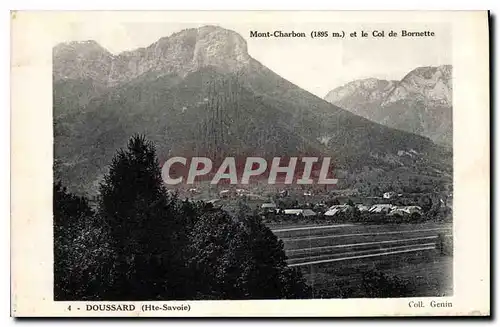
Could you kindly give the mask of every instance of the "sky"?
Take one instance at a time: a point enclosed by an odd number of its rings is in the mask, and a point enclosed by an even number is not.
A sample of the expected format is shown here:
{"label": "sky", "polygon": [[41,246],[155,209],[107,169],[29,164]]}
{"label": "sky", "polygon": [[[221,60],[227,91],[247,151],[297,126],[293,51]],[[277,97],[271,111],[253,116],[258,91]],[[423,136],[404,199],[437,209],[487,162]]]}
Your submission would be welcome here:
{"label": "sky", "polygon": [[[244,37],[247,42],[249,54],[275,72],[297,85],[322,98],[331,90],[357,79],[372,78],[399,80],[416,67],[451,64],[452,44],[448,25],[440,23],[377,23],[373,24],[361,23],[299,23],[287,22],[286,24],[266,21],[262,23],[230,21],[226,23],[214,24],[237,32]],[[53,44],[70,41],[94,40],[114,54],[124,51],[147,46],[161,38],[187,28],[200,27],[214,22],[167,23],[161,22],[115,22],[104,19],[69,22],[69,28],[59,29],[53,34]],[[309,35],[312,30],[343,31],[348,34],[356,30],[358,37],[341,39],[329,38],[325,39],[265,38],[250,38],[251,30],[260,31],[302,31]],[[435,33],[435,37],[405,38],[400,37],[394,38],[359,38],[361,29],[371,34],[374,30],[384,30],[386,34],[391,30],[399,33],[403,29],[410,31],[422,31],[429,30]]]}

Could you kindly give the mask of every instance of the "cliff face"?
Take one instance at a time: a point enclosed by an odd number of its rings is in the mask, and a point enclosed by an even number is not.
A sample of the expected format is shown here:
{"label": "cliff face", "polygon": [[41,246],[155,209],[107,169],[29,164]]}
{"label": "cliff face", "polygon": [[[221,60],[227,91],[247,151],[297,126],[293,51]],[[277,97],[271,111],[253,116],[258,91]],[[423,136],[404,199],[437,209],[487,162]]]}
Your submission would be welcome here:
{"label": "cliff face", "polygon": [[420,100],[431,106],[438,106],[436,105],[452,107],[452,65],[435,67],[423,67],[417,68],[404,77],[397,85],[394,90],[386,99],[383,104],[385,106],[401,101],[411,101]]}
{"label": "cliff face", "polygon": [[247,52],[246,41],[238,34],[232,31],[212,26],[207,26],[197,29],[187,29],[168,37],[163,38],[147,47],[121,53],[115,56],[93,41],[75,42],[59,44],[53,50],[54,64],[54,80],[77,79],[90,79],[99,84],[107,86],[114,86],[128,82],[147,72],[159,76],[173,74],[184,76],[203,67],[214,66],[225,71],[232,71],[237,70],[249,63],[250,57]]}
{"label": "cliff face", "polygon": [[436,143],[448,146],[452,146],[452,66],[446,65],[437,67],[419,67],[410,72],[400,81],[389,81],[373,79],[357,80],[331,91],[326,95],[325,100],[361,116],[381,124],[431,138]]}

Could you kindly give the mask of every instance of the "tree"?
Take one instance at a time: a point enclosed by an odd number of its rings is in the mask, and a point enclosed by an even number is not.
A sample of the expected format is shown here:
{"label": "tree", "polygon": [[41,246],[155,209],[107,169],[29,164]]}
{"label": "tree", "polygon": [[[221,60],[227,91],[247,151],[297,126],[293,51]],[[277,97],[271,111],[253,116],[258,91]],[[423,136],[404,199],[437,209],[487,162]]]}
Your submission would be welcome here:
{"label": "tree", "polygon": [[247,282],[251,291],[250,297],[256,299],[295,298],[307,298],[310,294],[310,290],[300,272],[294,268],[291,268],[287,266],[283,242],[277,238],[275,234],[256,216],[252,216],[245,219],[243,223],[246,231],[249,242],[249,254],[250,258],[249,263],[251,268],[247,276]]}
{"label": "tree", "polygon": [[236,218],[232,217],[220,209],[209,212],[204,213],[195,226],[191,234],[190,251],[192,255],[189,266],[194,273],[193,280],[195,284],[195,290],[193,295],[195,299],[268,299],[291,298],[306,298],[310,293],[300,272],[287,266],[282,242],[278,240],[268,227],[263,224],[258,216],[247,216]]}
{"label": "tree", "polygon": [[201,215],[190,234],[189,252],[190,256],[188,265],[190,269],[192,278],[192,296],[196,299],[244,299],[248,294],[244,276],[244,263],[246,259],[246,242],[243,230],[228,214],[219,209],[208,210]]}
{"label": "tree", "polygon": [[[101,185],[97,221],[105,232],[111,254],[105,262],[111,263],[108,276],[112,276],[99,299],[108,300],[254,299],[291,298],[306,298],[310,292],[300,272],[287,266],[283,244],[255,214],[248,214],[248,210],[242,202],[237,218],[214,206],[178,199],[176,195],[169,196],[164,187],[154,145],[142,136],[138,135],[131,138],[126,149],[117,152]],[[99,267],[99,261],[94,265]]]}
{"label": "tree", "polygon": [[101,300],[112,281],[112,253],[107,240],[106,230],[96,222],[94,213],[90,207],[86,198],[70,194],[59,182],[55,182],[53,192],[54,260],[54,299],[59,300]]}
{"label": "tree", "polygon": [[116,281],[109,299],[124,299],[142,300],[165,299],[175,297],[184,271],[182,256],[175,252],[182,250],[183,229],[185,224],[179,219],[175,205],[178,201],[168,196],[161,177],[161,172],[154,145],[143,136],[137,135],[130,139],[126,150],[119,150],[113,159],[108,172],[100,186],[99,215],[105,225],[109,227],[111,244],[117,253]]}

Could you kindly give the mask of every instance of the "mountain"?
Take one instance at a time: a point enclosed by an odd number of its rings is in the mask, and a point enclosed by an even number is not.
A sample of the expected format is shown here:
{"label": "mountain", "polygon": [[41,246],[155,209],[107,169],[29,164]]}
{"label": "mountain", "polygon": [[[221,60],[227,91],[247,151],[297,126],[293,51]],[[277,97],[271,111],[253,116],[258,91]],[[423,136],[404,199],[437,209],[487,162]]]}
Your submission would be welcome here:
{"label": "mountain", "polygon": [[59,44],[53,50],[53,72],[55,80],[91,79],[99,85],[114,86],[129,82],[146,73],[152,75],[161,76],[170,74],[184,77],[190,73],[207,66],[214,66],[225,72],[233,72],[247,65],[251,59],[248,54],[246,41],[239,34],[213,26],[208,26],[197,29],[188,29],[163,38],[148,47],[124,52],[114,56],[94,41],[73,42]]}
{"label": "mountain", "polygon": [[116,150],[124,145],[133,133],[142,133],[155,142],[161,161],[173,156],[209,156],[217,160],[227,156],[262,156],[267,158],[306,155],[331,156],[339,173],[350,176],[369,167],[381,173],[398,169],[420,174],[451,176],[451,153],[426,138],[379,125],[331,104],[302,89],[276,74],[250,56],[244,39],[236,32],[213,26],[206,26],[196,29],[188,29],[161,39],[148,47],[113,55],[93,41],[64,43],[56,46],[53,52],[54,149],[56,174],[74,191],[95,193],[99,182]]}
{"label": "mountain", "polygon": [[428,137],[438,144],[452,147],[452,66],[446,65],[437,67],[420,67],[413,70],[400,81],[386,81],[372,78],[354,81],[330,91],[325,97],[326,101],[366,118],[381,124],[394,128]]}

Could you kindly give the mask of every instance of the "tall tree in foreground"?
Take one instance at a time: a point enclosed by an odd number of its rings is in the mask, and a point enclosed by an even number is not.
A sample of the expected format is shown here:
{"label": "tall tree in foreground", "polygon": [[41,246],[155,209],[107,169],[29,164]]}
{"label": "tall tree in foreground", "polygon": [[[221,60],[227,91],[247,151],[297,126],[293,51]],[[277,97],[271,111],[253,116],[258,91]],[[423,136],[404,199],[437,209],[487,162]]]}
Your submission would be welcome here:
{"label": "tall tree in foreground", "polygon": [[115,261],[112,286],[106,297],[107,300],[240,299],[270,299],[307,297],[308,291],[300,273],[287,267],[283,244],[261,221],[259,217],[241,214],[236,218],[222,210],[205,204],[179,200],[176,196],[168,196],[162,180],[154,145],[142,136],[134,136],[128,143],[127,149],[118,151],[101,186],[99,209],[100,218],[109,231],[111,245],[115,254]]}
{"label": "tall tree in foreground", "polygon": [[166,299],[175,297],[176,288],[180,283],[179,279],[183,274],[183,262],[175,252],[183,248],[177,241],[178,234],[182,232],[182,225],[178,222],[174,207],[174,200],[168,197],[161,176],[161,172],[154,144],[143,136],[137,135],[131,138],[126,149],[118,151],[100,188],[99,215],[110,231],[111,243],[117,254],[116,261],[116,278],[112,293],[108,299],[133,300],[143,300]]}

